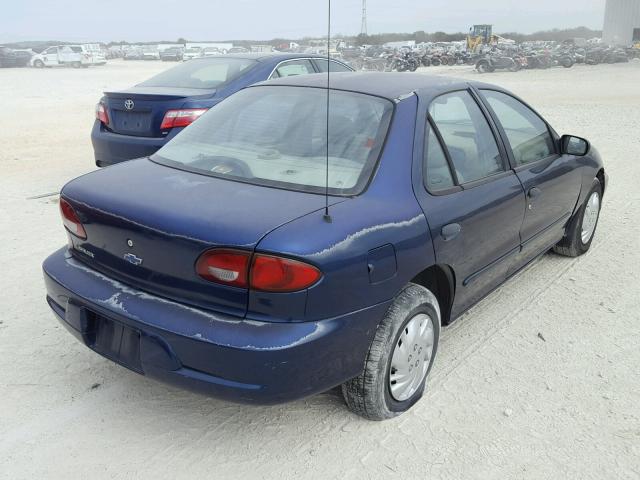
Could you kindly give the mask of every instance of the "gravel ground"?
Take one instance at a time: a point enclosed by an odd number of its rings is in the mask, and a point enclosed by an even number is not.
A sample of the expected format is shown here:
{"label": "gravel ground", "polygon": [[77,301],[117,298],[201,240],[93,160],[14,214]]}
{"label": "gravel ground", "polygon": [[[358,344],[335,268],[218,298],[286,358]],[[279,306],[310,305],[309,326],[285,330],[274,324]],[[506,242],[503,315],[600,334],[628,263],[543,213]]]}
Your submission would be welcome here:
{"label": "gravel ground", "polygon": [[40,264],[47,255],[66,241],[59,217],[56,197],[28,198],[56,191],[69,179],[94,169],[89,135],[95,104],[103,90],[127,87],[169,66],[165,64],[115,61],[104,67],[85,69],[0,69],[0,119],[1,263],[5,269],[0,288],[0,478],[252,478],[298,479],[303,478],[599,479],[640,478],[640,220],[637,207],[640,203],[640,63],[478,75],[467,67],[423,70],[499,83],[532,102],[559,131],[588,137],[602,153],[611,178],[592,251],[575,261],[548,253],[444,331],[428,392],[410,413],[382,424],[369,422],[348,413],[337,391],[277,407],[239,406],[157,384],[103,359],[76,342],[56,321],[45,302]]}

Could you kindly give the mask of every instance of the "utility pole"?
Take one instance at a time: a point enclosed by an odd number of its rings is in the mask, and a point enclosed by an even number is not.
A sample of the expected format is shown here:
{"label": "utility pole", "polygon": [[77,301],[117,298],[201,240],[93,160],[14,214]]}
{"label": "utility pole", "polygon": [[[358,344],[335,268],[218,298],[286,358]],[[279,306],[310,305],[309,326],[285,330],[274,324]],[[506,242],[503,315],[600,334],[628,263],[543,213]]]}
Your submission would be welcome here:
{"label": "utility pole", "polygon": [[362,18],[361,31],[361,35],[365,35],[364,36],[368,35],[367,28],[367,13],[366,0],[362,0]]}

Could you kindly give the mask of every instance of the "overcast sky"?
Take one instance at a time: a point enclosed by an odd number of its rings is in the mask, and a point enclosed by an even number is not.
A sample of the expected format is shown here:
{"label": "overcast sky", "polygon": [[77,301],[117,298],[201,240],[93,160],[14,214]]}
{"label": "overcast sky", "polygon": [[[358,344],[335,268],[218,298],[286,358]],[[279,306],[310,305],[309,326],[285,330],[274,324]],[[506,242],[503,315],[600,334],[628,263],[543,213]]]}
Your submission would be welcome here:
{"label": "overcast sky", "polygon": [[[326,30],[326,1],[284,0],[193,0],[179,1],[157,0],[84,0],[80,1],[2,0],[0,20],[0,42],[25,40],[100,41],[137,41],[174,40],[180,37],[192,40],[254,39],[258,40],[283,37],[321,36]],[[605,0],[538,0],[528,1],[506,0],[368,0],[368,33],[428,31],[466,32],[473,23],[493,23],[497,32],[517,31],[527,33],[545,29],[584,26],[596,29],[602,29]],[[360,33],[361,15],[361,0],[333,0],[333,29],[334,33],[355,34]]]}

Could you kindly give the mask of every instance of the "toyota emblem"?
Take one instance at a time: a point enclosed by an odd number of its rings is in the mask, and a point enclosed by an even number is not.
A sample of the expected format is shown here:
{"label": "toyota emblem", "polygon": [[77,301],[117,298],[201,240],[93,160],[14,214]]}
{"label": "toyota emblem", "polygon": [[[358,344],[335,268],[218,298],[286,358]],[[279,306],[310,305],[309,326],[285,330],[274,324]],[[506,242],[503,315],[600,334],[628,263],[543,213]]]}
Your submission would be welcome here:
{"label": "toyota emblem", "polygon": [[135,104],[134,104],[133,100],[129,99],[127,99],[126,101],[125,99],[124,105],[127,110],[131,110],[133,109]]}

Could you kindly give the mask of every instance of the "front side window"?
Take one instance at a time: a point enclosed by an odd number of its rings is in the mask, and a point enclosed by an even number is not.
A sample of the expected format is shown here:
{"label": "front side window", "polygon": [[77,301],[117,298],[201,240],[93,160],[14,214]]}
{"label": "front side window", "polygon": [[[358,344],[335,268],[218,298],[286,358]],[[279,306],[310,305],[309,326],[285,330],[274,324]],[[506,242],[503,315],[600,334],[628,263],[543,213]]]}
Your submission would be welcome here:
{"label": "front side window", "polygon": [[515,163],[519,166],[534,162],[549,157],[555,153],[554,141],[545,122],[527,106],[510,96],[500,92],[489,90],[483,90],[482,93],[495,113],[505,132],[514,155]]}
{"label": "front side window", "polygon": [[[327,181],[327,123],[326,112],[327,90],[317,88],[282,86],[261,86],[245,89],[231,96],[214,107],[170,141],[151,158],[157,162],[199,173],[256,184],[324,194]],[[339,195],[357,195],[364,189],[374,170],[383,145],[393,109],[393,102],[368,95],[331,90],[330,95],[329,142],[329,193]]]}
{"label": "front side window", "polygon": [[151,87],[168,87],[185,88],[208,89],[217,88],[225,84],[234,79],[255,65],[256,61],[249,59],[227,58],[211,58],[187,62],[165,71],[138,85],[140,86]]}
{"label": "front side window", "polygon": [[459,183],[463,184],[479,180],[504,171],[504,165],[495,138],[487,121],[477,104],[468,91],[460,91],[443,95],[435,99],[430,106],[429,111],[431,117],[439,131],[451,158]]}

